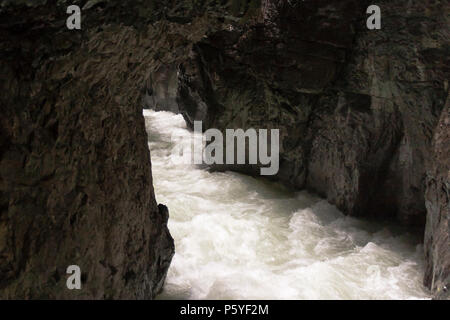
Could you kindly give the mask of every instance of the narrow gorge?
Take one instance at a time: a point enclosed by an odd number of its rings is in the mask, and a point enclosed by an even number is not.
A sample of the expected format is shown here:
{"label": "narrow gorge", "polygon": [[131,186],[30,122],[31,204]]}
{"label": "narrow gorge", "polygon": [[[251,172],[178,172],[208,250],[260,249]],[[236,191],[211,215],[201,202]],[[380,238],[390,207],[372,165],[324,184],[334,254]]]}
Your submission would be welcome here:
{"label": "narrow gorge", "polygon": [[[145,299],[162,298],[392,298],[449,298],[450,273],[449,202],[450,172],[450,21],[448,1],[377,0],[382,11],[381,30],[370,30],[366,27],[368,0],[333,0],[299,1],[277,0],[122,1],[112,0],[1,0],[0,5],[0,107],[0,299],[28,298],[99,299]],[[203,121],[203,129],[280,128],[280,171],[268,180],[260,178],[258,165],[225,165],[182,171],[167,164],[170,130],[181,130],[185,135],[197,120]],[[221,246],[201,238],[205,221],[221,235],[229,228],[241,231],[247,244],[229,238],[236,246],[218,258],[210,247],[200,251],[201,244]],[[379,262],[382,282],[377,287],[339,274],[335,261],[344,271],[355,263],[365,269]],[[323,292],[306,278],[321,270],[345,282],[346,286]],[[224,276],[215,282],[204,268],[204,285],[197,285],[197,265],[213,261],[225,276],[241,272],[243,279]],[[66,266],[73,264],[81,265],[83,291],[66,290]],[[72,3],[81,7],[81,30],[66,29],[66,7]],[[245,269],[252,266],[263,281],[280,281],[282,290],[271,297],[258,296],[261,290],[274,290],[271,285],[261,286]],[[242,243],[242,257],[255,257],[230,272],[237,244]],[[290,252],[276,257],[260,254],[265,250]],[[226,201],[234,197],[242,203],[235,207]],[[323,277],[317,286],[327,286],[331,278]],[[217,209],[216,215],[203,215],[212,207]],[[191,209],[183,212],[177,198]],[[247,285],[236,295],[237,284]],[[359,296],[352,295],[354,288],[362,289]],[[260,243],[267,234],[267,247]],[[191,191],[181,188],[192,184]],[[308,263],[320,269],[308,269]],[[305,248],[314,244],[316,251]]]}

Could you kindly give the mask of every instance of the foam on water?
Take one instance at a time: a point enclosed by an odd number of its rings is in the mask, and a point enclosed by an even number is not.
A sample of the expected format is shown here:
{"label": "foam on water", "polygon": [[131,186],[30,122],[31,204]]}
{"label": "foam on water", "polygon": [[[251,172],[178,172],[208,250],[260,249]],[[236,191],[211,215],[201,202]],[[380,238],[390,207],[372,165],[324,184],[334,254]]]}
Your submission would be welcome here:
{"label": "foam on water", "polygon": [[187,130],[182,116],[166,112],[146,111],[144,113],[149,134],[149,147],[151,151],[153,179],[157,201],[166,204],[170,209],[169,229],[175,240],[176,251],[160,299],[428,299],[429,295],[422,285],[423,257],[420,237],[396,226],[387,226],[345,216],[334,207],[323,200],[305,192],[293,192],[278,184],[230,172],[212,173],[192,165],[182,165],[173,163],[171,150],[178,143],[187,143],[186,140],[172,141],[171,134],[202,139]]}

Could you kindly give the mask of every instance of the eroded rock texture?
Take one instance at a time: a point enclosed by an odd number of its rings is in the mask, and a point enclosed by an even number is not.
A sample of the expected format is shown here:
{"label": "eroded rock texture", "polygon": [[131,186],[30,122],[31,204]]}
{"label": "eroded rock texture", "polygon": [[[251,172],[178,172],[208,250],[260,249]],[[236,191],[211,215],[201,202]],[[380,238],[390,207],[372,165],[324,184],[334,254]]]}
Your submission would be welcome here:
{"label": "eroded rock texture", "polygon": [[162,65],[151,74],[148,83],[145,87],[145,91],[143,99],[143,107],[147,109],[152,109],[156,111],[169,111],[175,113],[179,113],[178,105],[176,101],[178,85],[178,79],[177,70],[174,65]]}
{"label": "eroded rock texture", "polygon": [[366,3],[359,1],[320,1],[292,4],[288,1],[266,1],[262,3],[261,22],[250,26],[221,31],[210,35],[195,46],[190,60],[182,65],[179,93],[179,107],[190,124],[195,118],[205,121],[206,127],[231,128],[281,128],[281,166],[278,178],[297,187],[306,187],[326,197],[347,214],[395,218],[409,224],[423,225],[425,218],[424,194],[425,160],[430,151],[431,138],[447,95],[448,57],[448,21],[443,13],[443,3],[432,1],[409,5],[403,1],[379,2],[382,9],[382,31],[371,31],[366,28]]}
{"label": "eroded rock texture", "polygon": [[[445,1],[377,1],[382,11],[382,30],[366,29],[366,9],[372,2],[348,0],[287,1],[263,0],[259,12],[248,19],[238,19],[225,23],[225,27],[209,33],[194,45],[188,59],[179,63],[178,107],[191,127],[194,120],[203,120],[203,128],[279,128],[281,139],[281,169],[275,178],[298,188],[306,188],[325,197],[349,215],[399,220],[402,224],[423,227],[426,219],[425,192],[430,200],[426,246],[429,265],[433,267],[434,283],[447,283],[450,244],[440,217],[448,217],[448,204],[436,192],[443,189],[438,186],[427,188],[426,159],[431,159],[431,168],[441,168],[440,181],[446,185],[448,178],[442,166],[437,166],[431,156],[437,147],[432,148],[433,134],[448,130],[435,131],[448,95],[450,39],[449,3]],[[252,174],[260,172],[251,166],[221,166],[217,169],[239,170]],[[439,161],[448,165],[448,157],[440,155]],[[427,284],[437,291],[437,286],[426,279]],[[441,145],[450,143],[444,139]]]}
{"label": "eroded rock texture", "polygon": [[[190,126],[194,120],[204,120],[203,128],[279,128],[281,136],[281,167],[277,179],[298,188],[307,188],[327,198],[347,214],[397,220],[409,225],[427,225],[425,243],[428,267],[424,281],[441,297],[448,279],[449,262],[448,255],[448,153],[440,153],[448,144],[448,128],[443,108],[448,95],[449,63],[449,1],[429,0],[419,1],[381,0],[376,3],[382,8],[382,30],[372,31],[366,28],[366,10],[371,1],[344,0],[289,1],[285,0],[125,1],[70,1],[84,7],[82,32],[66,31],[64,1],[34,1],[35,8],[11,8],[11,3],[32,3],[28,1],[7,0],[1,10],[1,68],[2,108],[1,145],[0,292],[4,296],[49,297],[74,297],[62,288],[63,266],[76,258],[97,276],[95,283],[82,297],[152,297],[159,287],[172,252],[170,238],[163,227],[166,215],[158,215],[151,185],[150,169],[140,106],[181,112]],[[258,172],[255,168],[233,167],[249,173]]]}
{"label": "eroded rock texture", "polygon": [[[117,1],[117,12],[110,10],[103,14],[103,7],[91,8],[82,19],[82,31],[70,31],[65,28],[66,6],[57,6],[53,0],[44,5],[37,3],[37,7],[2,7],[0,13],[0,87],[1,91],[0,146],[0,298],[39,298],[150,299],[161,289],[174,251],[173,241],[167,228],[168,211],[163,205],[157,206],[152,183],[150,158],[141,107],[139,91],[148,76],[151,53],[148,48],[153,46],[151,26],[140,29],[126,22],[134,16],[133,24],[144,23],[137,16],[140,10],[131,3],[124,13]],[[70,291],[66,287],[66,268],[73,264],[80,266],[82,273],[82,289]],[[123,22],[119,17],[127,11]]]}
{"label": "eroded rock texture", "polygon": [[450,214],[450,129],[450,95],[447,99],[447,103],[438,125],[435,130],[432,147],[432,154],[428,162],[427,180],[427,185],[425,197],[428,211],[425,235],[426,261],[427,263],[425,275],[425,285],[431,287],[433,291],[437,293],[437,298],[444,299],[450,299],[450,252],[449,248],[450,242],[450,226],[449,222]]}

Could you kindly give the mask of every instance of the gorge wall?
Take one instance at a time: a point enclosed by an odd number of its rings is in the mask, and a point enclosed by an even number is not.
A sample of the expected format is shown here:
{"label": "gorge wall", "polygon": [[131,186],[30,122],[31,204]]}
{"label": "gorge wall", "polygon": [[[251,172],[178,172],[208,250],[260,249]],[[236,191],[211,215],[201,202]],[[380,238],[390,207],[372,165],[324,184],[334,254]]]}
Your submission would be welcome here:
{"label": "gorge wall", "polygon": [[425,163],[431,151],[431,139],[444,105],[448,92],[448,23],[441,3],[432,1],[409,5],[402,1],[378,2],[382,9],[382,30],[373,31],[366,28],[366,9],[369,2],[357,1],[324,1],[293,4],[286,1],[263,1],[261,22],[251,26],[213,33],[195,45],[191,59],[181,65],[181,71],[178,100],[181,111],[189,123],[196,119],[205,121],[206,127],[227,128],[280,128],[281,162],[278,178],[296,187],[310,189],[327,198],[347,214],[395,218],[407,224],[423,225],[425,218]]}
{"label": "gorge wall", "polygon": [[[382,30],[367,30],[366,25],[368,1],[348,0],[285,1],[281,0],[127,1],[103,0],[69,1],[82,7],[82,30],[72,31],[65,29],[67,1],[2,0],[0,8],[1,119],[0,156],[0,297],[52,297],[75,298],[76,294],[65,289],[65,266],[78,263],[83,270],[86,289],[79,292],[80,298],[152,298],[161,287],[173,253],[173,243],[167,229],[167,211],[163,206],[157,207],[152,186],[150,162],[141,106],[180,112],[191,127],[194,120],[203,120],[203,128],[280,128],[280,172],[275,178],[297,188],[305,188],[324,196],[348,215],[397,220],[407,225],[426,226],[425,240],[426,262],[425,284],[440,298],[446,298],[450,272],[448,215],[449,157],[449,120],[448,93],[450,38],[447,1],[376,1],[382,10]],[[257,167],[219,169],[237,169],[253,174]]]}
{"label": "gorge wall", "polygon": [[449,299],[450,267],[450,252],[449,248],[450,238],[450,227],[449,223],[450,213],[449,197],[450,191],[450,113],[450,97],[447,97],[447,103],[436,128],[432,143],[432,150],[431,157],[428,162],[426,184],[426,192],[425,197],[428,214],[426,223],[425,240],[426,268],[424,281],[426,285],[432,288],[438,298]]}
{"label": "gorge wall", "polygon": [[[152,184],[151,165],[139,93],[148,73],[150,55],[147,48],[153,46],[148,29],[140,30],[126,21],[133,21],[136,25],[143,21],[131,16],[138,12],[137,7],[129,6],[129,16],[117,1],[113,10],[93,9],[83,16],[81,31],[70,31],[65,27],[67,5],[49,1],[29,1],[30,5],[0,5],[0,86],[1,90],[0,147],[0,299],[151,299],[161,290],[174,250],[174,244],[167,228],[168,211],[164,205],[157,205]],[[81,270],[82,290],[68,290],[66,286],[66,267],[77,264]]]}
{"label": "gorge wall", "polygon": [[[445,289],[449,285],[448,190],[449,177],[448,136],[448,108],[443,108],[448,95],[450,22],[447,14],[450,5],[444,1],[407,2],[403,1],[376,1],[382,10],[382,30],[368,30],[366,25],[368,1],[285,1],[265,0],[255,15],[242,11],[238,18],[227,20],[225,27],[210,32],[194,45],[188,58],[178,63],[177,106],[165,107],[171,111],[178,109],[192,128],[194,120],[203,120],[203,129],[280,128],[280,170],[275,178],[297,188],[305,188],[326,198],[346,214],[381,219],[394,219],[405,225],[424,227],[428,218],[425,237],[427,269],[424,283],[441,297],[448,296]],[[155,109],[163,108],[167,100],[173,101],[174,83],[165,79],[174,67],[166,66],[155,71],[152,88],[172,88],[158,91],[166,100],[152,104]],[[214,168],[220,170],[236,170],[258,175],[256,166],[221,165]]]}

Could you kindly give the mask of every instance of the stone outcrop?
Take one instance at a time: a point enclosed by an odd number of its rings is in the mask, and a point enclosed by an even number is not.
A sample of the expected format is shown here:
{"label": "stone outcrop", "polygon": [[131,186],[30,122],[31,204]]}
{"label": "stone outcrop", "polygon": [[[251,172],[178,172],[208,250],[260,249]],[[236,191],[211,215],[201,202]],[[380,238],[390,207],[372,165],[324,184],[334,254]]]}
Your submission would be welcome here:
{"label": "stone outcrop", "polygon": [[[153,31],[143,19],[139,19],[137,7],[130,3],[129,12],[107,10],[103,5],[84,11],[81,31],[70,31],[65,26],[67,5],[56,5],[55,1],[30,2],[36,6],[0,6],[0,86],[1,90],[0,145],[0,298],[18,299],[151,299],[161,290],[174,250],[174,244],[167,228],[168,209],[161,205],[157,205],[152,184],[151,165],[139,93],[149,73]],[[68,290],[66,286],[66,267],[77,264],[81,269],[82,290]]]}
{"label": "stone outcrop", "polygon": [[425,234],[426,262],[425,280],[424,283],[436,293],[437,298],[442,299],[450,299],[450,252],[449,248],[450,240],[450,226],[449,222],[450,216],[450,110],[450,95],[435,131],[432,146],[432,154],[428,160],[425,200],[428,212]]}
{"label": "stone outcrop", "polygon": [[381,2],[383,27],[380,31],[366,30],[367,4],[361,1],[320,1],[292,4],[288,1],[263,1],[261,21],[248,27],[237,26],[231,30],[223,30],[212,34],[195,45],[191,58],[181,65],[179,96],[180,111],[191,125],[193,120],[203,120],[206,128],[281,128],[281,168],[277,178],[299,188],[307,188],[325,197],[347,214],[393,218],[408,224],[424,225],[425,217],[424,195],[425,161],[430,152],[432,132],[436,125],[447,95],[446,84],[448,74],[448,23],[440,5],[429,2],[413,5],[398,1]]}
{"label": "stone outcrop", "polygon": [[156,111],[169,111],[175,113],[179,113],[178,105],[176,101],[178,85],[177,69],[172,65],[162,65],[151,74],[148,83],[145,87],[145,90],[143,98],[143,107],[146,109],[152,109]]}
{"label": "stone outcrop", "polygon": [[[406,2],[402,1],[378,1],[382,11],[382,30],[367,30],[366,25],[368,1],[326,1],[300,2],[267,0],[261,2],[261,10],[254,20],[232,22],[228,27],[208,34],[195,44],[188,59],[179,64],[178,107],[191,128],[194,120],[203,120],[203,128],[280,128],[280,171],[275,178],[297,188],[305,188],[326,198],[348,215],[397,220],[406,225],[424,227],[428,209],[426,244],[428,269],[425,283],[436,291],[448,282],[450,244],[443,217],[448,217],[448,203],[443,200],[448,194],[443,191],[448,183],[448,158],[441,154],[439,160],[430,156],[442,147],[432,147],[433,134],[442,135],[447,129],[437,131],[439,118],[446,112],[443,108],[448,95],[450,22],[445,12],[449,5],[439,1]],[[241,170],[252,175],[258,172],[254,166],[216,166],[216,169]],[[429,159],[431,170],[427,179],[427,163]],[[441,145],[449,144],[448,139],[441,138]],[[432,188],[427,181],[436,181]]]}
{"label": "stone outcrop", "polygon": [[[443,1],[377,1],[382,11],[382,30],[367,30],[366,25],[368,1],[354,0],[289,1],[285,0],[173,1],[70,1],[83,7],[83,28],[78,32],[65,30],[65,1],[6,1],[0,6],[2,94],[0,207],[0,293],[7,297],[18,296],[73,297],[74,293],[62,290],[64,275],[62,266],[76,259],[86,266],[85,285],[89,285],[90,274],[99,274],[95,283],[82,297],[153,297],[160,285],[173,252],[165,224],[167,210],[157,209],[151,184],[151,172],[140,106],[180,112],[191,127],[194,120],[203,120],[203,128],[280,128],[280,171],[275,178],[296,188],[306,188],[325,197],[349,215],[398,220],[405,225],[426,226],[425,243],[427,267],[424,282],[440,297],[445,298],[449,272],[448,203],[448,108],[444,109],[448,93],[450,37],[447,2]],[[254,174],[257,167],[225,167]],[[55,283],[44,290],[32,281],[47,284],[51,274]]]}

